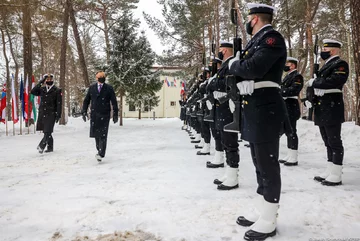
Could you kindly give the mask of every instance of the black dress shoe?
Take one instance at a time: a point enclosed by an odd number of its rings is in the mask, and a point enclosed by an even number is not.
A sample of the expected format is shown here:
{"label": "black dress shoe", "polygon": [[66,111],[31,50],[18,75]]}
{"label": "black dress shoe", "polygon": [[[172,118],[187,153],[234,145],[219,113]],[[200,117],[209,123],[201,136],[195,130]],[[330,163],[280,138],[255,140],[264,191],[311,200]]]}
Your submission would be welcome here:
{"label": "black dress shoe", "polygon": [[315,176],[314,179],[315,181],[322,182],[326,179],[319,176]]}
{"label": "black dress shoe", "polygon": [[246,227],[248,227],[252,225],[253,224],[255,223],[253,222],[248,220],[243,216],[239,216],[237,219],[236,223],[241,226]]}
{"label": "black dress shoe", "polygon": [[[199,141],[192,140],[191,143],[200,143],[202,141],[198,140]],[[194,139],[195,139],[195,138],[194,137]]]}
{"label": "black dress shoe", "polygon": [[244,238],[245,240],[252,241],[262,241],[269,237],[272,237],[276,235],[276,228],[273,232],[269,233],[261,233],[251,230],[249,230],[245,233]]}
{"label": "black dress shoe", "polygon": [[216,179],[212,182],[217,185],[223,184],[221,183],[223,182],[218,179]]}
{"label": "black dress shoe", "polygon": [[288,161],[285,160],[279,159],[279,163],[284,163]]}
{"label": "black dress shoe", "polygon": [[220,190],[230,190],[238,188],[240,186],[238,184],[234,186],[228,186],[221,184],[219,185],[218,185],[217,189]]}
{"label": "black dress shoe", "polygon": [[323,185],[328,186],[337,186],[342,185],[342,182],[341,181],[336,183],[327,181],[328,180],[324,180],[320,183]]}
{"label": "black dress shoe", "polygon": [[210,155],[210,152],[206,153],[204,153],[200,151],[199,152],[198,150],[197,155]]}
{"label": "black dress shoe", "polygon": [[53,152],[53,149],[48,149],[44,151],[46,153]]}
{"label": "black dress shoe", "polygon": [[196,138],[193,136],[191,136],[190,139],[194,140]]}
{"label": "black dress shoe", "polygon": [[206,165],[207,168],[223,168],[224,167],[224,163],[218,164],[214,164],[208,161]]}
{"label": "black dress shoe", "polygon": [[298,162],[293,163],[291,162],[285,162],[284,165],[287,166],[297,166],[298,164]]}
{"label": "black dress shoe", "polygon": [[250,144],[244,144],[244,147],[246,147],[250,148]]}
{"label": "black dress shoe", "polygon": [[197,145],[195,145],[195,149],[202,149],[204,147]]}
{"label": "black dress shoe", "polygon": [[40,146],[37,146],[37,149],[40,154],[42,154],[44,152],[44,148],[43,150]]}

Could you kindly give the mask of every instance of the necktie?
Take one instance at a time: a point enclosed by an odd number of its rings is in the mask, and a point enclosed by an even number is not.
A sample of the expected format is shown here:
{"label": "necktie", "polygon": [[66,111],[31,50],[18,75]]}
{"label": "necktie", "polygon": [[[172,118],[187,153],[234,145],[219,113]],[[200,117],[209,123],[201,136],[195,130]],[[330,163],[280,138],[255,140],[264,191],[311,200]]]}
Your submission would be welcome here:
{"label": "necktie", "polygon": [[100,83],[98,86],[98,92],[100,93],[102,86]]}

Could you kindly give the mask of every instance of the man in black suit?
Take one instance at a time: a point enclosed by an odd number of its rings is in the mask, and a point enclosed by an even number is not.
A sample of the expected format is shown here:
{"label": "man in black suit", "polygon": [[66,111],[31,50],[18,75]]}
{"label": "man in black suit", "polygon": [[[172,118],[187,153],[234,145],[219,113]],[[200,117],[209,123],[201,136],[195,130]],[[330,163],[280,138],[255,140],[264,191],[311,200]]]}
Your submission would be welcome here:
{"label": "man in black suit", "polygon": [[319,126],[320,132],[325,145],[327,149],[327,166],[326,171],[313,179],[320,182],[324,185],[330,186],[341,185],[342,183],[342,169],[344,150],[341,138],[341,124],[345,121],[344,114],[344,105],[342,89],[348,78],[349,74],[349,68],[348,63],[339,57],[340,49],[343,44],[335,40],[327,39],[323,39],[323,49],[321,53],[321,57],[325,62],[324,66],[319,71],[316,78],[308,81],[307,84],[314,89],[315,97],[312,104],[314,107],[314,119],[315,125]]}
{"label": "man in black suit", "polygon": [[[37,131],[43,131],[44,136],[37,148],[38,152],[42,154],[47,145],[47,150],[44,152],[53,152],[54,147],[54,143],[52,135],[53,129],[55,124],[60,120],[62,112],[62,90],[54,85],[53,74],[45,74],[40,82],[31,90],[31,94],[37,96],[41,96],[41,102],[40,102],[38,118],[36,127]],[[44,82],[46,84],[43,86]]]}
{"label": "man in black suit", "polygon": [[96,143],[96,147],[98,152],[95,157],[100,163],[105,156],[110,115],[111,110],[110,101],[113,109],[113,120],[116,124],[118,120],[118,107],[116,98],[115,93],[112,86],[105,83],[105,73],[101,71],[96,73],[97,82],[89,87],[88,92],[84,100],[82,109],[83,119],[86,122],[87,113],[88,107],[91,101],[90,126],[90,137],[95,139]]}

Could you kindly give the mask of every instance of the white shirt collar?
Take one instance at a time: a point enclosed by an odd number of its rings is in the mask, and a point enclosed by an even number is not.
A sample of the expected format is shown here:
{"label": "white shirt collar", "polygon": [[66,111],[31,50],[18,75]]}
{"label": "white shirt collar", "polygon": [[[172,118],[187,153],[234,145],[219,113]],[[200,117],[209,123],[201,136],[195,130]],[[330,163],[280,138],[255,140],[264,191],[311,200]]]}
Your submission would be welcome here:
{"label": "white shirt collar", "polygon": [[269,26],[273,26],[271,24],[267,24],[265,25],[258,30],[258,32],[253,35],[252,38],[256,36],[261,30]]}
{"label": "white shirt collar", "polygon": [[48,93],[49,91],[54,85],[54,84],[50,86],[46,85],[46,89]]}
{"label": "white shirt collar", "polygon": [[289,71],[287,75],[289,75],[293,72],[298,70],[296,69],[295,69],[290,71]]}
{"label": "white shirt collar", "polygon": [[336,56],[333,56],[326,60],[325,65],[327,63],[332,59],[336,57],[339,57],[339,55],[334,55]]}

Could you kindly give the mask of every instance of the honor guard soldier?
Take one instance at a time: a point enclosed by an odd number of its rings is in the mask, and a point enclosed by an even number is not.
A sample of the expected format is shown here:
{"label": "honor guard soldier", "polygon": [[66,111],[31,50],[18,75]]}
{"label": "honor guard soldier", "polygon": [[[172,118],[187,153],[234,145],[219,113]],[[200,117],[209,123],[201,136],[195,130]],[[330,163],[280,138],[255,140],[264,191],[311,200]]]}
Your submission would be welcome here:
{"label": "honor guard soldier", "polygon": [[225,173],[222,178],[214,180],[214,184],[217,184],[219,190],[230,190],[238,187],[239,154],[238,145],[238,134],[233,132],[224,132],[224,126],[232,122],[233,120],[233,115],[230,110],[228,101],[222,104],[217,100],[227,94],[226,78],[229,74],[229,69],[228,65],[230,60],[233,55],[233,43],[223,41],[220,43],[219,52],[219,59],[224,59],[216,77],[208,85],[208,90],[213,92],[213,95],[215,99],[215,128],[219,132],[215,131],[213,134],[215,140],[221,140],[225,154],[227,166],[226,167]]}
{"label": "honor guard soldier", "polygon": [[247,226],[253,225],[245,234],[244,238],[247,240],[264,240],[268,237],[276,235],[276,222],[279,205],[281,186],[280,166],[278,160],[280,135],[284,125],[286,111],[284,101],[279,90],[284,67],[286,62],[286,46],[283,36],[277,31],[271,25],[275,8],[270,5],[249,3],[248,5],[249,10],[248,21],[246,24],[246,32],[253,36],[244,50],[243,58],[241,60],[239,51],[234,58],[229,61],[230,74],[237,76],[242,80],[237,85],[241,95],[243,95],[243,118],[241,132],[242,138],[250,143],[251,156],[255,167],[258,186],[257,190],[258,198],[257,212],[252,212],[250,216],[240,216],[237,221],[238,225]]}
{"label": "honor guard soldier", "polygon": [[281,94],[285,102],[286,107],[289,120],[285,124],[284,128],[287,139],[287,144],[288,152],[286,157],[278,162],[280,162],[287,166],[293,166],[298,165],[298,139],[296,125],[297,121],[300,117],[300,107],[298,99],[303,86],[303,78],[301,74],[297,71],[298,61],[297,59],[292,57],[288,57],[284,70],[287,74],[283,80],[281,84]]}
{"label": "honor guard soldier", "polygon": [[349,72],[349,67],[347,62],[339,58],[339,56],[342,43],[335,40],[328,39],[324,39],[322,51],[320,55],[325,62],[325,63],[319,71],[316,78],[309,80],[307,84],[315,89],[314,90],[315,97],[312,104],[314,108],[314,123],[319,127],[322,138],[327,149],[327,166],[326,171],[313,179],[320,182],[324,185],[330,186],[341,185],[342,183],[342,170],[344,150],[341,138],[341,124],[345,121],[344,114],[344,105],[342,89],[348,78]]}

